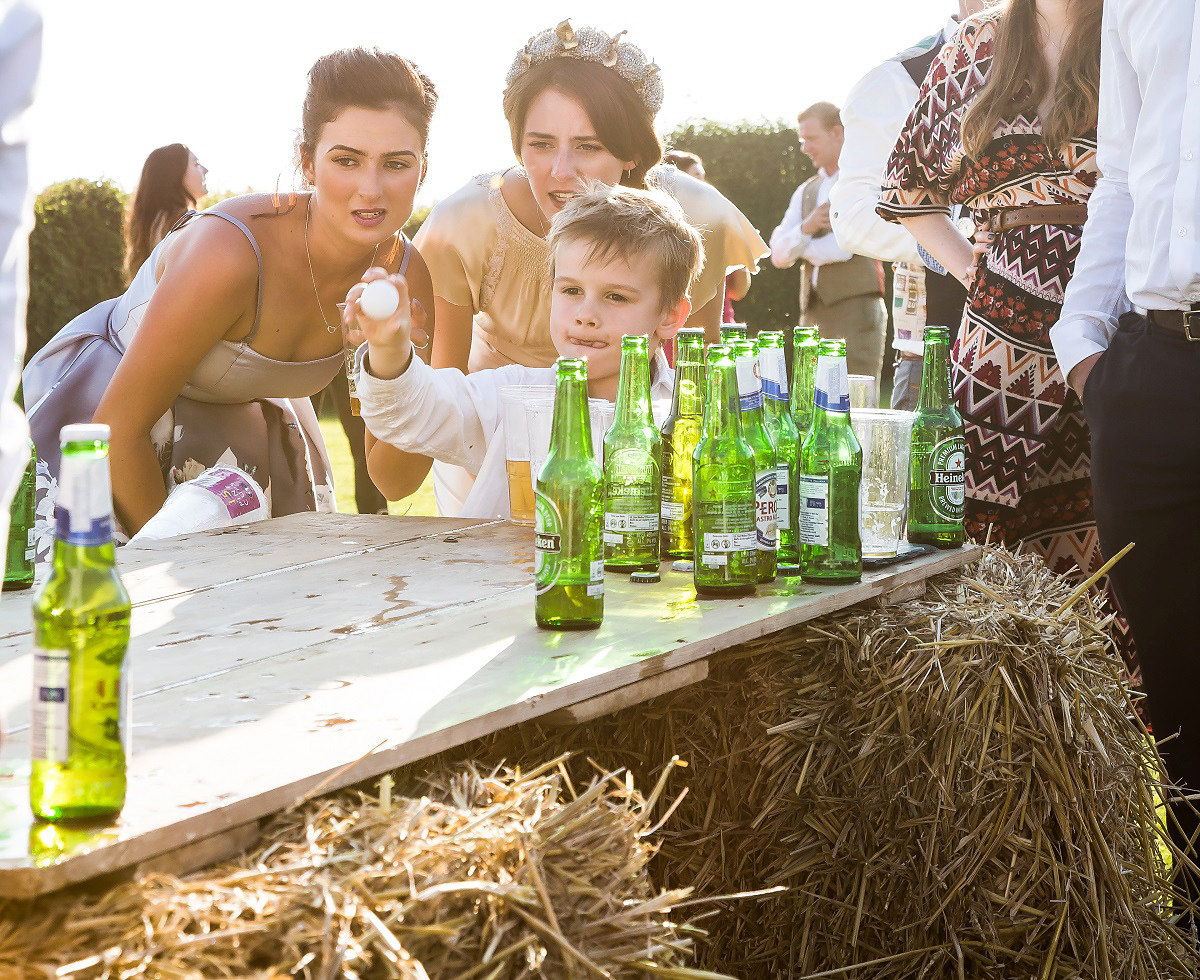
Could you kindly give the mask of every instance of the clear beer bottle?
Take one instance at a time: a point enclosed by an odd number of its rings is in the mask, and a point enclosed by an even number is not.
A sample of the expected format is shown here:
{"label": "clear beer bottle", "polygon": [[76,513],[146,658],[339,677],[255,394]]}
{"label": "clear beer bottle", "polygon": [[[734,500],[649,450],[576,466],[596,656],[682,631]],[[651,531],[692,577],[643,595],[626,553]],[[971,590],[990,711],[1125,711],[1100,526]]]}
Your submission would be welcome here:
{"label": "clear beer bottle", "polygon": [[756,546],[758,550],[758,583],[768,583],[775,579],[777,571],[778,535],[779,534],[777,500],[778,464],[775,446],[766,426],[762,386],[755,343],[748,340],[737,340],[729,345],[735,364],[744,437],[754,453],[756,466],[755,487]]}
{"label": "clear beer bottle", "polygon": [[693,456],[701,435],[706,385],[704,351],[704,334],[702,329],[686,328],[677,332],[676,376],[671,410],[662,427],[661,488],[661,557],[668,559],[691,559],[693,555]]}
{"label": "clear beer bottle", "polygon": [[764,408],[767,430],[775,447],[777,463],[777,487],[776,500],[779,542],[778,559],[780,575],[790,568],[795,575],[799,559],[795,532],[798,514],[798,498],[794,492],[798,475],[799,437],[791,414],[785,364],[784,335],[782,331],[764,331],[759,334],[759,361],[764,400]]}
{"label": "clear beer bottle", "polygon": [[708,349],[707,386],[702,437],[694,453],[694,581],[697,594],[716,597],[730,597],[753,594],[759,572],[755,512],[755,456],[742,431],[735,366],[727,346],[715,344]]}
{"label": "clear beer bottle", "polygon": [[797,326],[793,333],[793,354],[791,396],[791,409],[799,440],[803,442],[813,417],[814,388],[815,374],[820,338],[818,326]]}
{"label": "clear beer bottle", "polygon": [[604,478],[605,494],[604,537],[606,569],[618,571],[658,570],[660,554],[660,511],[662,438],[652,418],[648,340],[645,336],[623,336],[622,341],[620,371],[613,423],[604,437]]}
{"label": "clear beer bottle", "polygon": [[587,391],[587,362],[578,358],[559,358],[556,364],[556,385],[549,451],[535,483],[535,617],[538,627],[555,630],[595,629],[602,623],[604,603],[604,486],[601,468],[594,459]]}
{"label": "clear beer bottle", "polygon": [[964,537],[965,487],[965,445],[962,419],[955,405],[950,384],[950,353],[949,330],[943,326],[926,326],[924,333],[924,363],[918,403],[912,426],[910,478],[907,536],[910,543],[933,545],[940,548],[956,548],[962,545]]}
{"label": "clear beer bottle", "polygon": [[859,519],[862,450],[850,422],[849,390],[845,340],[821,340],[815,378],[813,419],[802,445],[799,463],[798,492],[800,497],[799,534],[801,576],[806,581],[820,583],[859,582],[862,570],[862,554]]}
{"label": "clear beer bottle", "polygon": [[33,602],[33,652],[31,809],[36,817],[50,821],[105,818],[119,813],[125,801],[129,722],[126,654],[130,636],[130,600],[115,567],[108,451],[109,429],[106,425],[66,425],[61,432],[62,456],[51,572]]}

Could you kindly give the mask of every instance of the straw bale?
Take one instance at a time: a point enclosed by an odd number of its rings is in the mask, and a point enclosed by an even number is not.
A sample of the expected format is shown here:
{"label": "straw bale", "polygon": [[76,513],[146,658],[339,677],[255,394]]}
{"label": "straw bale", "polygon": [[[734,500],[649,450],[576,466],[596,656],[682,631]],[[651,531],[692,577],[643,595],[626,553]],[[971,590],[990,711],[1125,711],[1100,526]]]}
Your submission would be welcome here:
{"label": "straw bale", "polygon": [[101,892],[0,906],[0,976],[102,978],[280,977],[319,978],[428,978],[605,977],[717,978],[721,975],[688,969],[695,937],[702,934],[687,900],[690,889],[656,892],[645,869],[653,853],[651,812],[666,775],[646,801],[626,774],[605,774],[576,794],[559,758],[526,774],[463,768],[430,781],[422,798],[393,798],[388,785],[378,797],[353,790],[311,802],[274,820],[253,855],[182,879],[158,873]]}
{"label": "straw bale", "polygon": [[598,767],[626,766],[644,782],[673,754],[689,762],[689,792],[672,814],[652,869],[662,887],[691,886],[707,896],[784,884],[788,893],[732,905],[710,921],[700,965],[742,977],[957,978],[1177,978],[1200,975],[1200,961],[1169,920],[1171,846],[1155,811],[1161,762],[1130,702],[1098,603],[1049,571],[1039,559],[991,548],[975,567],[933,581],[925,598],[879,609],[859,607],[731,651],[702,683],[574,729],[522,725],[463,750],[473,758],[526,758],[571,747],[576,776],[590,757]]}

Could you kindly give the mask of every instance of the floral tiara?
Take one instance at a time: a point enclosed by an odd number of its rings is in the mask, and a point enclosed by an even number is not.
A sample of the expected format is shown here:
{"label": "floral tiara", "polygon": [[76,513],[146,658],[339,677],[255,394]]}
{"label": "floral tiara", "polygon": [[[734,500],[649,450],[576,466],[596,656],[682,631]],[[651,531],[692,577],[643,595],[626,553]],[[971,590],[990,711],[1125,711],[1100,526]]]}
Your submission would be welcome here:
{"label": "floral tiara", "polygon": [[653,118],[663,102],[663,88],[658,66],[647,58],[642,50],[631,42],[621,40],[624,30],[613,37],[594,27],[583,27],[576,31],[568,20],[564,20],[554,28],[545,30],[531,38],[515,59],[506,78],[506,90],[519,77],[532,67],[559,57],[568,57],[595,62],[610,68],[631,84]]}

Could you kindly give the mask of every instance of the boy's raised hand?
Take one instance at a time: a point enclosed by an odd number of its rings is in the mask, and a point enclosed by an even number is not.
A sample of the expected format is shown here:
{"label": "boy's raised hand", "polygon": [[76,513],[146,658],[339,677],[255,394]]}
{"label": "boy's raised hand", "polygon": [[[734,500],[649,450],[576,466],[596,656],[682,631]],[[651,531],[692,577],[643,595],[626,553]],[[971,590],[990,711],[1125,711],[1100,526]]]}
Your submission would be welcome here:
{"label": "boy's raised hand", "polygon": [[[428,346],[429,338],[424,328],[427,318],[426,312],[420,302],[410,298],[406,281],[402,275],[389,275],[385,269],[374,267],[365,272],[362,280],[348,291],[342,317],[342,325],[345,339],[354,348],[364,342],[368,344],[371,374],[385,380],[401,376],[411,362],[413,343],[419,341]],[[399,293],[399,303],[394,313],[383,319],[369,318],[361,309],[360,298],[368,283],[382,279],[389,280]]]}

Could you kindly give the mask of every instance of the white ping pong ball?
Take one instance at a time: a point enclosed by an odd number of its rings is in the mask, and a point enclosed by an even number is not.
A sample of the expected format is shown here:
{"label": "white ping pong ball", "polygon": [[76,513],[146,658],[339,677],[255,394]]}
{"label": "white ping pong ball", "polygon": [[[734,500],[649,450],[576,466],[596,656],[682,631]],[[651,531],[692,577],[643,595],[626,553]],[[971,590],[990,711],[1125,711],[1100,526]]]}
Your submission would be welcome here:
{"label": "white ping pong ball", "polygon": [[387,319],[395,313],[399,305],[400,297],[398,290],[393,283],[385,279],[378,279],[368,283],[361,293],[359,300],[360,309],[369,318],[379,320]]}

